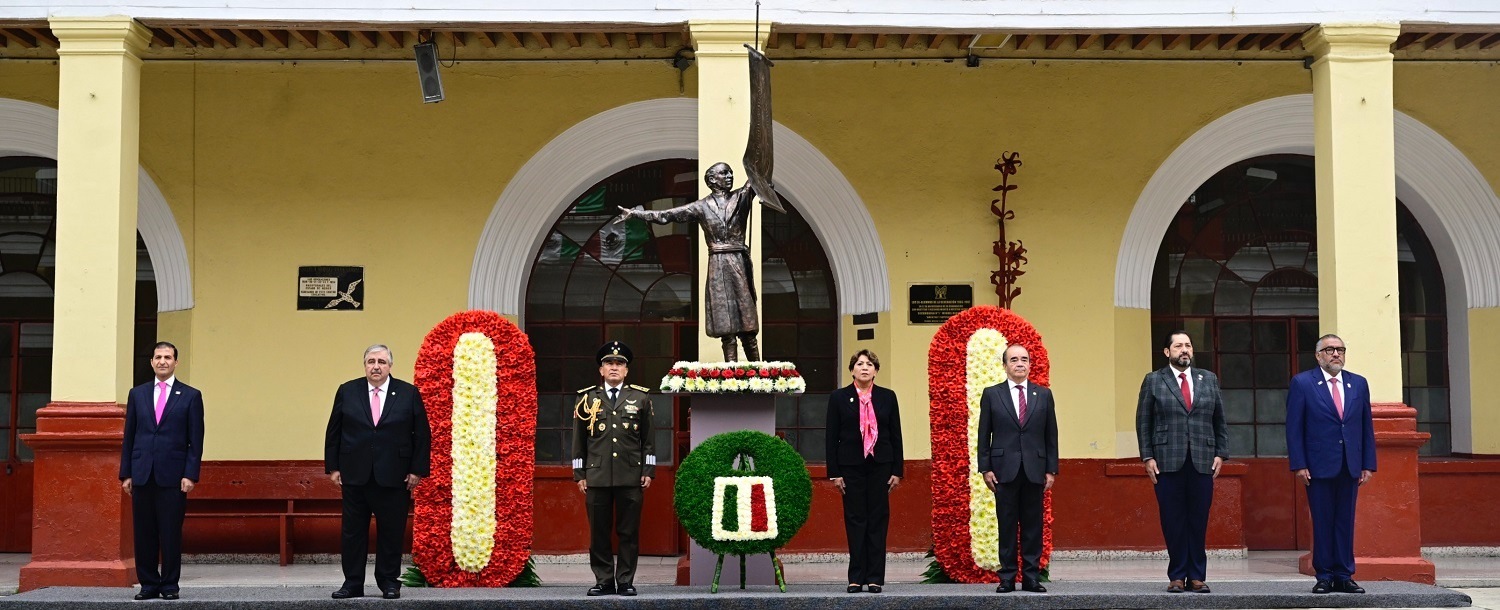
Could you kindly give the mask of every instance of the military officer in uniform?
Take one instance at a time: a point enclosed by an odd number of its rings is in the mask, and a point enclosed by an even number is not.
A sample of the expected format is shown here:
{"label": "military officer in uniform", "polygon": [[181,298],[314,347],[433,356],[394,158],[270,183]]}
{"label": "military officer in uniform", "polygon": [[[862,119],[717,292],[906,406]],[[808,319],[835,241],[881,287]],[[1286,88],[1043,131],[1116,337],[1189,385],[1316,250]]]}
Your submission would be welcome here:
{"label": "military officer in uniform", "polygon": [[[633,578],[636,570],[644,490],[652,484],[656,462],[652,439],[652,407],[647,387],[625,384],[632,352],[625,344],[612,340],[597,351],[601,384],[579,390],[574,409],[572,476],[585,496],[590,535],[590,563],[597,583],[587,591],[589,596],[611,595],[634,596]],[[611,551],[611,525],[618,538],[618,561]]]}

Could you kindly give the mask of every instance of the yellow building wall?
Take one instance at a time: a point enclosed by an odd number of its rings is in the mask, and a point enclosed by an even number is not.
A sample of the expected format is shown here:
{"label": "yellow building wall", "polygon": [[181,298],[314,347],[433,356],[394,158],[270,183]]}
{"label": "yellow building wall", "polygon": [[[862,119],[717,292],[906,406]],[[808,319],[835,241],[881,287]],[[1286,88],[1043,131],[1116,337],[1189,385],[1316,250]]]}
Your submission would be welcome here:
{"label": "yellow building wall", "polygon": [[[408,63],[147,62],[143,75],[141,160],[166,195],[186,241],[194,280],[195,310],[162,316],[161,333],[184,347],[183,379],[206,390],[211,432],[207,459],[313,459],[319,457],[331,393],[338,383],[361,375],[359,356],[367,344],[385,341],[395,350],[397,377],[410,379],[417,348],[430,325],[466,305],[468,277],[480,230],[511,175],[553,137],[591,115],[632,101],[695,94],[692,70],[680,95],[675,71],[664,62],[464,63],[442,70],[448,101],[422,105]],[[893,310],[882,313],[875,342],[856,342],[849,318],[843,318],[843,354],[869,345],[881,353],[881,382],[901,395],[908,460],[930,458],[926,377],[927,346],[937,327],[907,324],[908,283],[971,283],[978,303],[995,303],[988,275],[997,263],[989,248],[997,230],[987,205],[1000,175],[990,167],[1004,150],[1023,153],[1007,236],[1024,241],[1030,258],[1015,309],[1037,326],[1048,347],[1060,410],[1062,454],[1073,459],[1134,456],[1133,410],[1140,377],[1160,363],[1146,312],[1113,305],[1115,262],[1124,225],[1145,183],[1178,144],[1209,122],[1250,102],[1312,90],[1309,73],[1296,62],[986,61],[976,69],[946,62],[780,61],[775,70],[776,118],[817,146],[849,179],[874,217],[889,268]],[[1500,166],[1500,137],[1483,104],[1456,101],[1494,99],[1500,84],[1489,64],[1397,64],[1396,106],[1449,137],[1496,185]],[[364,265],[367,308],[364,312],[296,312],[293,292],[298,265]],[[53,62],[0,63],[0,95],[55,106],[57,79]],[[1475,403],[1495,393],[1482,385],[1500,365],[1482,358],[1500,318],[1470,315]],[[1500,432],[1500,416],[1492,405],[1475,407],[1475,427]],[[1476,453],[1500,453],[1500,442],[1476,442]]]}
{"label": "yellow building wall", "polygon": [[[1159,165],[1181,142],[1210,121],[1250,102],[1310,91],[1310,77],[1299,63],[986,61],[976,68],[945,62],[778,62],[775,73],[776,118],[817,146],[847,176],[869,209],[883,243],[892,286],[891,353],[882,355],[881,381],[898,391],[903,407],[903,433],[908,459],[930,458],[926,371],[927,346],[938,327],[908,325],[908,283],[972,283],[977,304],[997,304],[988,276],[998,265],[990,247],[998,232],[988,204],[1001,175],[991,168],[1003,151],[1020,151],[1022,162],[1009,203],[1018,216],[1007,225],[1008,238],[1023,240],[1029,260],[1014,309],[1037,327],[1048,349],[1059,412],[1061,454],[1070,458],[1108,458],[1136,454],[1133,429],[1134,402],[1141,377],[1159,363],[1149,336],[1149,315],[1117,312],[1113,305],[1115,264],[1124,226],[1139,194]],[[1117,320],[1129,321],[1131,328],[1117,328]]]}

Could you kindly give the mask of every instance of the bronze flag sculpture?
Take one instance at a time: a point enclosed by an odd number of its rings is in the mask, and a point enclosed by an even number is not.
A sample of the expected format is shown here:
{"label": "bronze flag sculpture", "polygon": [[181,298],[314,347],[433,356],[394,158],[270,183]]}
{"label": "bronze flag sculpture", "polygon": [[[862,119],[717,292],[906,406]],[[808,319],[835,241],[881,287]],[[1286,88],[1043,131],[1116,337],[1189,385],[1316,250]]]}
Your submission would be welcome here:
{"label": "bronze flag sculpture", "polygon": [[754,272],[746,233],[753,200],[758,197],[762,204],[779,212],[785,212],[772,185],[773,149],[769,70],[771,63],[763,54],[748,45],[750,66],[751,114],[749,137],[743,161],[748,178],[744,186],[733,190],[733,170],[723,162],[715,163],[705,173],[705,181],[711,191],[709,196],[681,206],[665,210],[622,209],[617,223],[633,217],[656,223],[695,222],[700,226],[709,249],[706,294],[705,334],[721,339],[725,361],[737,361],[737,341],[743,344],[746,360],[759,361],[757,299]]}

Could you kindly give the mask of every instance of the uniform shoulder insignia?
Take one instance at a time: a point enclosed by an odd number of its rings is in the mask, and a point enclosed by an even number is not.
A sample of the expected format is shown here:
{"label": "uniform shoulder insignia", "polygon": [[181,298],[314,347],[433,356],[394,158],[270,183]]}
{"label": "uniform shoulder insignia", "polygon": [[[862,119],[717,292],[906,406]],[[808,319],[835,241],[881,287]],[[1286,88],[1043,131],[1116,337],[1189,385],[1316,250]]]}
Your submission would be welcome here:
{"label": "uniform shoulder insignia", "polygon": [[644,392],[648,392],[651,390],[646,387],[634,384],[628,384],[628,387]]}
{"label": "uniform shoulder insignia", "polygon": [[588,386],[588,387],[581,389],[577,391],[578,394],[582,394],[587,392],[596,388],[598,386]]}

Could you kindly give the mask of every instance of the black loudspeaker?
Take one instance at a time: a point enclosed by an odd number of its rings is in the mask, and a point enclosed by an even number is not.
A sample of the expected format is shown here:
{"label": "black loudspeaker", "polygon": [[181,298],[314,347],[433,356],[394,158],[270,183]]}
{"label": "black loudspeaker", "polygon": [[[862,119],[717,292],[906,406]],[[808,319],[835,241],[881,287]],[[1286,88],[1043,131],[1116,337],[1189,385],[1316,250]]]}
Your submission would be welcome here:
{"label": "black loudspeaker", "polygon": [[434,43],[428,41],[413,46],[416,61],[420,85],[424,103],[433,103],[443,101],[444,95],[439,70],[439,62],[436,48]]}

